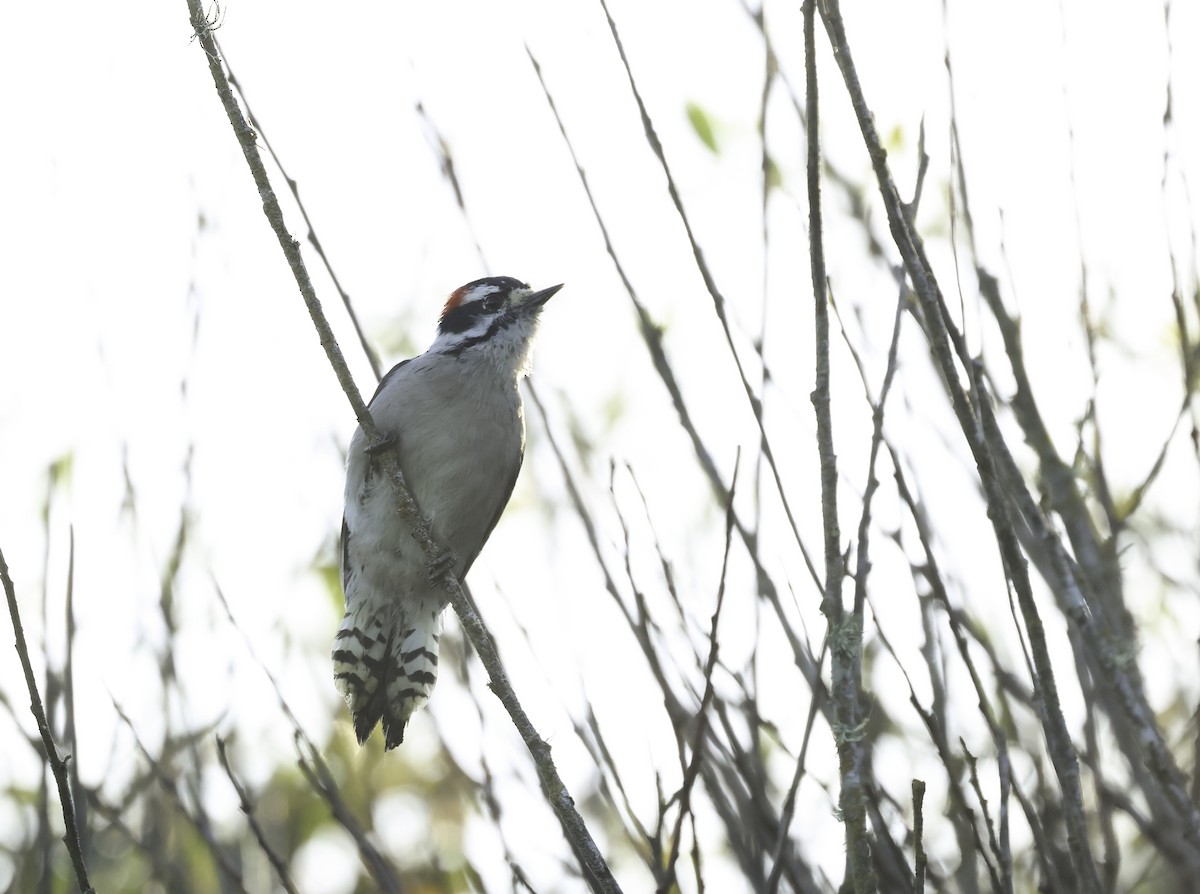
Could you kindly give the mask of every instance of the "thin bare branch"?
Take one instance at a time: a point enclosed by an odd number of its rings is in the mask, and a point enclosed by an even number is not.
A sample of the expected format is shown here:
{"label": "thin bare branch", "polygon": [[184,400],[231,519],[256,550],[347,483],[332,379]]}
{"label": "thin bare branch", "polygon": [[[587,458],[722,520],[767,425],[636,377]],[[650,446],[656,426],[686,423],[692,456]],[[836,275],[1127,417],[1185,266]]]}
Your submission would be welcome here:
{"label": "thin bare branch", "polygon": [[226,740],[217,735],[216,740],[219,761],[238,796],[240,809],[246,817],[251,830],[260,846],[278,875],[280,883],[288,894],[298,894],[290,875],[286,861],[267,840],[266,834],[255,813],[255,807],[245,788],[235,775],[228,758]]}
{"label": "thin bare branch", "polygon": [[807,187],[809,222],[809,249],[814,299],[816,372],[812,401],[816,416],[817,442],[820,461],[821,502],[824,537],[825,576],[821,610],[828,622],[827,640],[831,657],[831,689],[835,717],[834,730],[841,780],[839,807],[845,830],[847,854],[847,884],[858,894],[877,891],[878,881],[871,861],[871,845],[866,826],[868,748],[862,733],[863,719],[861,672],[864,613],[862,602],[856,599],[853,612],[847,614],[841,600],[845,569],[842,555],[837,500],[838,477],[830,404],[829,319],[821,202],[821,161],[819,123],[819,93],[815,53],[815,0],[807,0],[803,8],[806,84]]}
{"label": "thin bare branch", "polygon": [[35,718],[45,751],[45,758],[55,779],[65,826],[64,840],[70,856],[80,894],[94,894],[83,853],[67,764],[69,757],[64,758],[59,752],[49,726],[31,663],[14,587],[4,555],[0,549],[0,580],[4,588],[15,639],[15,646],[22,668],[30,698],[30,708]]}

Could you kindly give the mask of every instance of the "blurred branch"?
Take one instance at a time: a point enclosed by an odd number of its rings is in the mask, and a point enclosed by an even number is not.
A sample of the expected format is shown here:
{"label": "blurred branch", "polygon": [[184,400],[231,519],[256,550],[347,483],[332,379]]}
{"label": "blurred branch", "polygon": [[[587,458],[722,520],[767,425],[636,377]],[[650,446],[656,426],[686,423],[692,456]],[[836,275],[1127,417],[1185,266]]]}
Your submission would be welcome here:
{"label": "blurred branch", "polygon": [[60,755],[51,733],[33,672],[14,588],[2,550],[0,550],[0,576],[7,600],[8,608],[15,635],[15,647],[21,664],[31,701],[30,708],[36,721],[44,748],[46,758],[56,782],[65,826],[64,841],[70,855],[78,886],[81,894],[95,894],[90,882],[80,840],[67,765],[68,759]]}
{"label": "blurred branch", "polygon": [[[979,267],[980,291],[999,328],[1017,387],[1011,404],[1026,441],[1035,450],[1046,501],[1061,520],[1071,547],[1069,554],[1030,495],[993,422],[989,406],[981,404],[986,423],[984,428],[1001,474],[1011,483],[1005,490],[1023,526],[1016,532],[1037,547],[1029,550],[1067,616],[1073,619],[1091,671],[1106,683],[1097,691],[1115,725],[1122,747],[1163,825],[1187,840],[1186,860],[1192,872],[1200,871],[1200,811],[1187,793],[1186,777],[1176,763],[1149,704],[1136,660],[1136,631],[1122,592],[1121,572],[1114,541],[1126,516],[1113,519],[1116,526],[1107,542],[1100,541],[1088,507],[1078,489],[1073,470],[1059,456],[1037,406],[1025,366],[1019,322],[1004,310],[995,278]],[[1164,462],[1167,450],[1188,406],[1186,398],[1148,476],[1130,497],[1130,513],[1136,508]],[[1139,768],[1148,767],[1151,777],[1148,781]]]}
{"label": "blurred branch", "polygon": [[255,814],[255,808],[246,790],[234,774],[227,755],[227,742],[218,735],[216,741],[219,761],[239,797],[239,806],[260,846],[278,875],[280,883],[288,894],[298,894],[288,871],[287,862],[275,851],[267,840],[265,832]]}
{"label": "blurred branch", "polygon": [[[807,757],[816,717],[825,697],[825,689],[819,688],[812,691],[801,744],[790,784],[782,806],[776,844],[773,853],[772,868],[765,888],[766,894],[775,894],[779,887],[785,865],[784,854],[788,839],[788,832],[795,813],[796,800],[801,782],[807,771]],[[817,664],[824,662],[824,650]]]}
{"label": "blurred branch", "polygon": [[[63,679],[65,718],[63,734],[72,755],[77,754],[79,749],[74,680],[74,662],[76,631],[74,598],[75,594],[75,534],[73,524],[69,530],[68,575],[66,593],[66,649],[62,673]],[[79,797],[83,791],[78,772],[78,761],[72,760],[68,767],[73,802],[77,812],[77,824],[81,854],[88,854],[90,845],[89,838],[88,806],[86,797]]]}
{"label": "blurred branch", "polygon": [[915,855],[913,893],[918,894],[924,893],[927,862],[927,857],[924,850],[923,833],[924,824],[923,807],[926,785],[924,781],[919,779],[912,779],[912,794],[914,821],[913,831]]}
{"label": "blurred branch", "polygon": [[[372,878],[386,894],[401,894],[402,888],[391,866],[371,841],[343,799],[328,767],[313,744],[301,734],[297,734],[294,739],[297,748],[299,768],[312,787],[325,799],[334,818],[355,842],[363,862]],[[309,750],[307,755],[299,748],[302,744]]]}
{"label": "blurred branch", "polygon": [[129,716],[117,701],[110,695],[115,712],[128,730],[147,765],[150,777],[167,796],[179,813],[195,831],[208,850],[216,867],[231,886],[244,894],[248,894],[245,880],[239,866],[234,863],[222,845],[201,805],[195,804],[195,812],[189,809],[179,789],[180,781],[169,767],[177,753],[194,748],[195,742],[208,736],[212,729],[190,732],[165,738],[159,756],[155,757],[143,742]]}
{"label": "blurred branch", "polygon": [[[291,724],[300,770],[305,779],[330,808],[330,815],[354,840],[367,873],[381,891],[401,893],[400,884],[391,865],[368,838],[343,798],[336,781],[320,757],[320,751],[304,729],[285,697],[279,682],[259,656],[251,639],[233,615],[230,605],[221,587],[214,579],[213,585],[220,604],[231,626],[238,631],[249,654],[271,684],[280,708]],[[246,795],[230,769],[225,754],[225,743],[218,735],[216,739],[219,758],[241,801],[242,809],[268,857],[277,870],[284,886],[290,885],[285,863],[278,861],[258,828]]]}
{"label": "blurred branch", "polygon": [[[664,348],[662,329],[655,323],[646,306],[639,297],[619,257],[586,175],[535,57],[527,47],[527,52],[570,157],[600,232],[606,251],[634,307],[641,336],[656,372],[667,390],[682,429],[686,432],[702,471],[706,475],[720,505],[727,505],[729,489],[696,425]],[[734,524],[750,558],[754,564],[759,595],[773,608],[791,647],[796,665],[800,668],[809,687],[815,693],[823,688],[819,665],[797,635],[784,607],[779,588],[764,566],[760,552],[758,535],[734,512]],[[820,577],[805,545],[800,541],[799,546],[806,567],[816,589],[820,591]]]}
{"label": "blurred branch", "polygon": [[739,380],[758,427],[761,455],[765,458],[772,473],[776,491],[798,547],[807,555],[791,505],[766,431],[760,397],[754,393],[733,340],[726,311],[726,300],[718,288],[693,230],[662,146],[635,79],[615,23],[608,8],[606,0],[600,0],[616,48],[625,71],[631,92],[638,108],[646,141],[663,171],[669,196],[682,225],[692,253],[694,262],[708,292],[738,374]]}
{"label": "blurred branch", "polygon": [[[1090,469],[1091,483],[1109,528],[1106,539],[1097,531],[1091,508],[1078,488],[1078,471],[1060,458],[1040,413],[1026,369],[1019,318],[1005,310],[997,281],[977,259],[958,118],[950,53],[945,56],[950,92],[952,163],[962,207],[963,218],[981,295],[999,328],[1017,390],[1009,402],[1026,441],[1036,451],[1042,500],[1036,505],[997,429],[986,428],[1015,516],[1017,534],[1073,626],[1069,630],[1076,655],[1077,674],[1091,712],[1091,692],[1113,722],[1116,740],[1127,758],[1135,782],[1145,794],[1162,836],[1179,838],[1178,853],[1190,876],[1200,872],[1200,812],[1187,791],[1187,778],[1176,763],[1146,695],[1136,658],[1138,632],[1125,600],[1117,540],[1161,470],[1179,426],[1190,406],[1195,383],[1188,378],[1187,320],[1176,301],[1176,318],[1184,354],[1184,393],[1177,416],[1147,476],[1116,510],[1105,471],[1095,397],[1099,376],[1096,353],[1097,334],[1087,300],[1088,274],[1084,252],[1080,252],[1080,314],[1086,340],[1094,394],[1084,418],[1092,424],[1093,442],[1090,454],[1078,447]],[[1101,804],[1098,817],[1108,854],[1116,854],[1107,823],[1108,810]],[[1070,543],[1069,554],[1048,517],[1047,509],[1058,515]],[[1080,211],[1073,165],[1070,183],[1078,238]],[[1164,130],[1171,120],[1171,69],[1168,65]],[[1179,283],[1174,252],[1167,240],[1176,298]],[[1067,141],[1073,145],[1074,135],[1068,112]],[[1164,150],[1164,198],[1168,161]],[[1169,26],[1166,35],[1169,60],[1171,42]],[[1106,856],[1106,871],[1116,872]]]}
{"label": "blurred branch", "polygon": [[[206,18],[200,0],[188,0],[191,24],[204,51],[219,96],[249,166],[264,207],[264,211],[288,261],[330,363],[355,412],[358,422],[394,491],[401,517],[412,527],[414,536],[433,565],[446,556],[446,550],[433,539],[430,522],[421,512],[406,485],[394,448],[378,429],[351,376],[307,272],[298,242],[288,232],[279,203],[265,170],[256,143],[256,135],[243,116],[232,93],[212,33],[214,22]],[[535,762],[546,799],[558,817],[566,837],[595,890],[609,894],[620,890],[554,765],[549,744],[537,734],[513,690],[490,635],[453,574],[448,570],[442,579],[457,615],[489,674],[489,685],[505,707]]]}
{"label": "blurred branch", "polygon": [[[770,78],[779,81],[802,127],[806,127],[807,113],[797,90],[783,67],[778,64],[779,55],[776,51],[767,26],[762,2],[756,10],[745,0],[738,1],[754,25],[763,41]],[[835,158],[822,157],[822,170],[824,179],[837,187],[841,193],[840,200],[844,202],[851,219],[864,222],[870,218],[870,212],[866,199],[866,191],[854,176],[840,169]],[[860,235],[865,239],[870,256],[875,259],[886,257],[886,247],[879,239],[873,227],[863,226]]]}
{"label": "blurred branch", "polygon": [[[617,254],[608,228],[600,212],[586,174],[575,151],[553,97],[547,86],[536,58],[527,46],[527,52],[551,112],[554,117],[604,242],[605,249],[634,307],[641,336],[656,372],[666,388],[679,419],[679,424],[687,434],[699,463],[720,503],[724,505],[728,499],[729,488],[725,483],[717,466],[694,421],[664,347],[662,328],[657,325],[639,296]],[[759,561],[757,536],[741,519],[735,516],[736,527],[752,558],[760,569],[760,584],[770,587],[770,580]],[[800,545],[815,583],[818,577],[806,550]]]}
{"label": "blurred branch", "polygon": [[253,113],[242,85],[235,75],[227,58],[218,46],[217,50],[228,73],[229,84],[236,89],[246,112],[248,120],[256,135],[262,142],[285,180],[308,230],[307,238],[321,260],[342,301],[360,343],[377,381],[381,378],[382,373],[378,356],[368,342],[350,298],[336,274],[317,235],[316,230],[300,197],[297,181],[289,176],[282,162]]}
{"label": "blurred branch", "polygon": [[[691,745],[691,760],[684,769],[683,783],[677,796],[678,812],[671,840],[671,847],[666,869],[666,876],[659,886],[659,894],[666,894],[677,886],[675,867],[679,852],[684,820],[691,811],[691,792],[699,773],[701,763],[706,752],[703,742],[708,726],[708,711],[714,696],[712,677],[717,663],[718,647],[718,626],[725,598],[726,584],[733,529],[733,501],[740,461],[740,452],[732,476],[729,503],[726,510],[726,526],[724,551],[716,604],[712,617],[709,635],[710,649],[704,668],[704,690],[696,717],[696,726]],[[703,882],[697,871],[697,883],[702,886]]]}

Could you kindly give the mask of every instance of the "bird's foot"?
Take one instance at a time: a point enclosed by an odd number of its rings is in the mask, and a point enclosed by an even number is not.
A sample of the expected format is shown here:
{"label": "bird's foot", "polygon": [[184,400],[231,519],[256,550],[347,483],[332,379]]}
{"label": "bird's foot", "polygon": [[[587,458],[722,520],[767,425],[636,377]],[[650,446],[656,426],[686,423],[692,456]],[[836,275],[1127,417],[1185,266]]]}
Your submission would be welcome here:
{"label": "bird's foot", "polygon": [[369,444],[364,448],[366,453],[371,456],[375,456],[396,446],[396,440],[394,436],[388,435],[384,435],[379,441]]}
{"label": "bird's foot", "polygon": [[458,557],[452,550],[446,550],[435,558],[426,563],[429,583],[433,586],[441,586],[446,576],[458,563]]}

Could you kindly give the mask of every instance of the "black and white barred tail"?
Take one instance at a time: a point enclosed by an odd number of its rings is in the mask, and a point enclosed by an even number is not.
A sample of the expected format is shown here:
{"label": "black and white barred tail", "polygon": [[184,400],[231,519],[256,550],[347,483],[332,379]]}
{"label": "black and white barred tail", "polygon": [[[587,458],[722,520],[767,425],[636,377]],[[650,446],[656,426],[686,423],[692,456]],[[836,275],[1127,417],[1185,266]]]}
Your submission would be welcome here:
{"label": "black and white barred tail", "polygon": [[332,655],[335,680],[350,709],[358,742],[363,745],[377,724],[382,723],[386,750],[402,743],[406,726],[413,713],[428,701],[436,682],[441,610],[420,610],[413,612],[393,605],[362,618],[359,612],[346,612],[336,635]]}

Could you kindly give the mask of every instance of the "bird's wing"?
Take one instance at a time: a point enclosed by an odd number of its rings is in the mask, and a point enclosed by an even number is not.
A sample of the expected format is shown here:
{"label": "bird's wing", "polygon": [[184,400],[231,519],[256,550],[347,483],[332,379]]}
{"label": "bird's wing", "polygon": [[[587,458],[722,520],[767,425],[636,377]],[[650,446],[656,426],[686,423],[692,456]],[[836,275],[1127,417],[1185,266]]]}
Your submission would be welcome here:
{"label": "bird's wing", "polygon": [[349,566],[349,548],[350,532],[344,515],[341,530],[341,574],[343,585],[343,592],[346,592],[348,583],[347,574],[347,570]]}
{"label": "bird's wing", "polygon": [[[349,545],[351,533],[344,514],[341,530],[341,573],[344,591],[347,584],[347,570],[349,562]],[[372,405],[391,378],[413,358],[409,358],[393,366],[380,380],[367,406]]]}
{"label": "bird's wing", "polygon": [[[480,551],[490,537],[510,499],[523,462],[523,457],[525,446],[522,436],[518,457],[504,489],[502,498],[498,503],[497,508],[486,529],[480,544]],[[459,577],[460,581],[465,578],[478,553],[474,556],[466,557],[463,570]]]}
{"label": "bird's wing", "polygon": [[410,362],[414,358],[409,358],[395,365],[382,377],[373,394],[371,399],[368,403],[368,407],[374,402],[390,379],[404,366]]}

